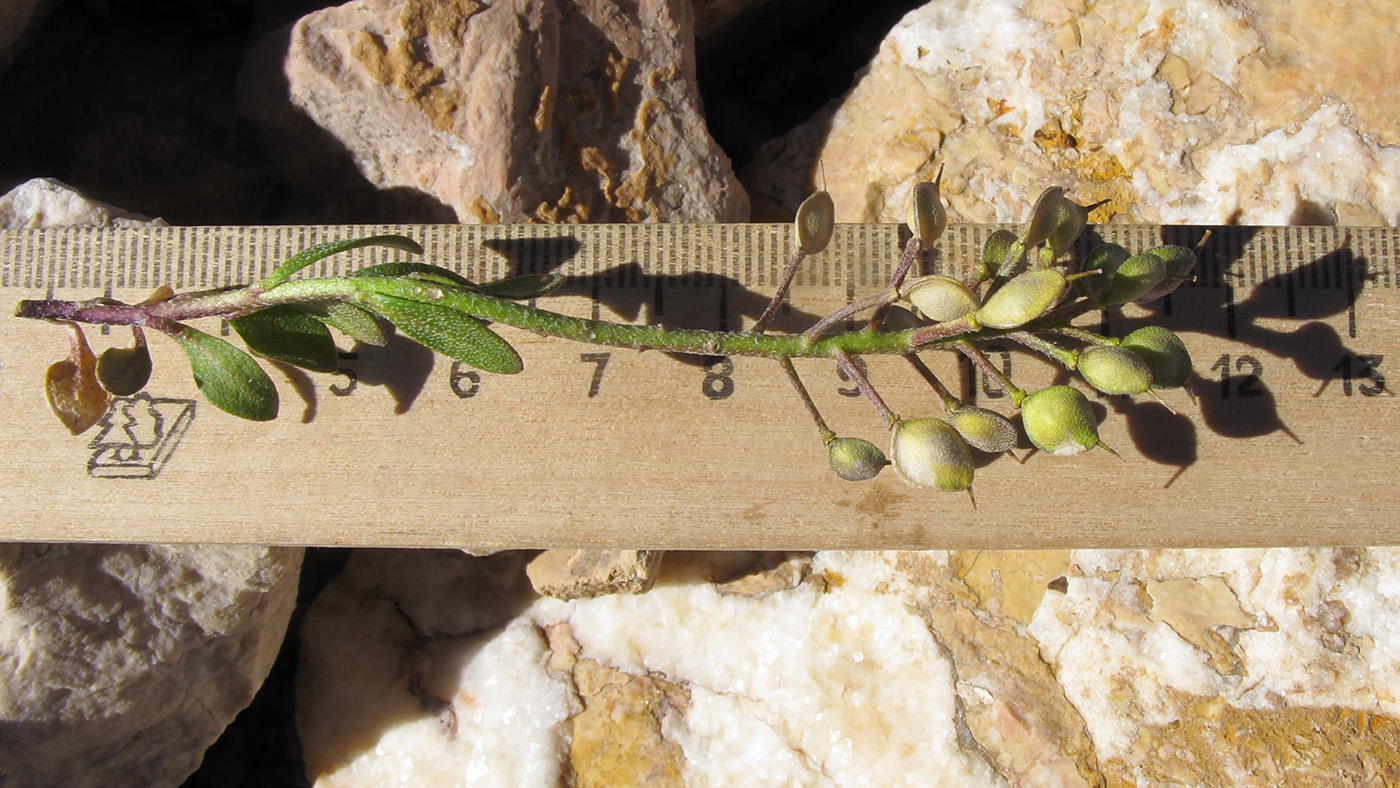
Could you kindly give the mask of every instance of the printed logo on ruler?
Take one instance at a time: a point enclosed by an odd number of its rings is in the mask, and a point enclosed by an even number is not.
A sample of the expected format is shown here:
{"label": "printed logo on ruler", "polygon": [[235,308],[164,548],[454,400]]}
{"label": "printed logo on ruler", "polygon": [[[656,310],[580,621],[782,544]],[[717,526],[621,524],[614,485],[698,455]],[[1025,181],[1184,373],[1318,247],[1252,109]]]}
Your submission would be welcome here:
{"label": "printed logo on ruler", "polygon": [[194,419],[196,404],[195,400],[152,397],[144,392],[133,396],[113,399],[107,411],[96,425],[98,433],[89,445],[93,452],[88,461],[88,474],[96,478],[139,479],[155,479],[172,456]]}

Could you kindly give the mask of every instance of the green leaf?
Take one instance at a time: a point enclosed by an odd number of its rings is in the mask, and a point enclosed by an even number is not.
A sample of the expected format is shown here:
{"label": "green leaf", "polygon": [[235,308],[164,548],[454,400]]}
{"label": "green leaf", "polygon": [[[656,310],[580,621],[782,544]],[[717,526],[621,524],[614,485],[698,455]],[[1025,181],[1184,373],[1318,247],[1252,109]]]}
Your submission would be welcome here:
{"label": "green leaf", "polygon": [[267,358],[318,372],[331,372],[338,368],[338,358],[333,339],[326,325],[311,315],[289,305],[280,305],[228,320],[230,324],[253,351]]}
{"label": "green leaf", "polygon": [[473,283],[452,270],[443,267],[425,263],[405,262],[392,262],[367,267],[354,271],[350,275],[354,277],[376,276],[381,277],[412,277],[440,283],[471,288],[476,287]]}
{"label": "green leaf", "polygon": [[180,325],[172,336],[185,352],[190,362],[195,383],[203,395],[218,408],[238,417],[258,421],[272,420],[277,416],[279,404],[277,391],[271,380],[252,356],[223,340],[185,325]]}
{"label": "green leaf", "polygon": [[557,274],[515,276],[474,287],[477,293],[510,300],[526,300],[547,295],[563,284],[564,276]]}
{"label": "green leaf", "polygon": [[387,338],[382,328],[374,316],[365,310],[350,303],[341,301],[297,303],[296,308],[349,337],[365,344],[383,347],[387,342]]}
{"label": "green leaf", "polygon": [[407,237],[398,235],[379,235],[319,244],[303,249],[281,264],[268,276],[254,285],[256,291],[265,292],[281,284],[298,271],[328,256],[351,249],[372,246],[382,246],[418,254],[424,252],[418,243]]}
{"label": "green leaf", "polygon": [[457,360],[483,370],[501,374],[515,374],[523,368],[520,357],[508,343],[478,320],[461,312],[440,305],[409,300],[372,292],[366,294],[364,306],[395,325],[404,334],[427,347]]}
{"label": "green leaf", "polygon": [[139,392],[149,380],[152,370],[152,363],[143,333],[139,327],[133,326],[134,344],[131,348],[109,348],[102,353],[97,362],[96,373],[100,384],[109,392],[118,396],[128,396]]}

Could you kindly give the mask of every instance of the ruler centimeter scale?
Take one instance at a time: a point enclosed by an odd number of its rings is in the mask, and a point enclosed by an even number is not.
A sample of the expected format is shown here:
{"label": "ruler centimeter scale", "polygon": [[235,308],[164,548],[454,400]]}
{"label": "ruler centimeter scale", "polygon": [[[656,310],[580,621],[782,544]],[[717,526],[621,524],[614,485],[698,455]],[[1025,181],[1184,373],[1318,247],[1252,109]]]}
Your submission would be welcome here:
{"label": "ruler centimeter scale", "polygon": [[[426,248],[422,258],[482,281],[512,274],[558,271],[568,284],[539,304],[570,315],[735,331],[752,323],[771,295],[792,242],[787,225],[586,225],[76,228],[0,231],[0,437],[3,441],[0,541],[223,542],[497,548],[595,546],[685,549],[976,548],[1400,544],[1397,402],[1400,352],[1400,231],[1388,228],[1212,227],[1193,281],[1158,303],[1080,318],[1080,325],[1116,336],[1151,322],[1177,331],[1193,354],[1192,392],[1162,391],[1161,399],[1094,396],[1102,438],[1122,455],[979,457],[975,506],[964,496],[915,490],[888,470],[872,482],[842,482],[829,471],[821,441],[777,364],[761,358],[689,358],[595,347],[501,328],[526,362],[518,376],[496,376],[471,370],[400,338],[379,349],[340,339],[342,369],[323,376],[265,363],[281,393],[281,416],[271,423],[248,423],[222,413],[198,396],[182,353],[170,342],[151,336],[156,373],[143,393],[115,400],[99,424],[73,437],[49,413],[43,394],[44,369],[67,353],[67,333],[54,325],[12,317],[15,301],[37,297],[142,299],[161,284],[180,292],[251,282],[301,248],[324,241],[390,232],[411,236]],[[842,225],[826,251],[805,261],[774,331],[795,331],[888,283],[904,237],[895,225]],[[836,432],[887,444],[881,420],[829,360],[799,360],[795,365]],[[893,408],[906,417],[941,413],[932,391],[898,358],[866,357],[868,375]],[[966,401],[1013,414],[1005,391],[951,352],[934,351],[925,360]],[[1194,246],[1207,228],[1104,224],[1090,227],[1080,246],[1109,240],[1137,252],[1165,242]],[[965,274],[995,226],[953,225],[924,264],[924,273]],[[1025,390],[1070,379],[1046,361],[1007,343],[989,342],[985,352]],[[324,260],[303,275],[336,275],[406,254],[360,249]],[[88,329],[95,350],[130,341],[127,331]]]}

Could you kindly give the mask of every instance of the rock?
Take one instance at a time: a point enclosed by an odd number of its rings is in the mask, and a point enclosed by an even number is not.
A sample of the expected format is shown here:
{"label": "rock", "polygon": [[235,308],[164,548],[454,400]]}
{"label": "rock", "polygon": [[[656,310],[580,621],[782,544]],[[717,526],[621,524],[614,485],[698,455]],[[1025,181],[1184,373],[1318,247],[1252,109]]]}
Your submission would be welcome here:
{"label": "rock", "polygon": [[0,550],[0,680],[0,785],[177,786],[199,766],[203,753],[259,688],[279,649],[295,601],[301,549],[238,546],[41,545],[0,544]]}
{"label": "rock", "polygon": [[[736,221],[748,218],[748,202],[726,159],[706,132],[695,87],[692,8],[680,0],[646,0],[625,9],[605,0],[515,0],[487,5],[470,0],[362,0],[307,15],[282,35],[267,37],[250,57],[241,88],[241,110],[267,131],[293,181],[302,184],[366,180],[379,189],[432,196],[437,221],[445,213],[462,222],[579,221]],[[350,168],[330,150],[343,149]]]}
{"label": "rock", "polygon": [[[314,603],[303,631],[299,710],[311,780],[319,786],[352,786],[389,780],[433,786],[443,774],[509,775],[515,785],[663,785],[1007,785],[1092,786],[1178,782],[1210,786],[1277,784],[1296,774],[1340,775],[1357,784],[1389,784],[1400,765],[1400,638],[1388,612],[1400,601],[1400,550],[1235,550],[1231,551],[915,552],[777,554],[668,553],[650,591],[565,601],[530,594],[518,553],[473,559],[456,552],[360,551],[342,578]],[[477,726],[512,716],[522,736],[507,743]]]}
{"label": "rock", "polygon": [[545,550],[529,563],[527,572],[534,589],[542,595],[566,599],[598,596],[611,593],[639,593],[651,587],[655,570],[662,556],[660,551],[590,550]]}
{"label": "rock", "polygon": [[1146,6],[1129,1],[1038,0],[1025,4],[964,0],[929,4],[909,14],[888,35],[866,73],[844,99],[762,150],[743,178],[755,201],[769,212],[791,212],[811,188],[820,160],[841,221],[900,221],[912,185],[944,165],[943,189],[953,221],[1021,221],[1044,186],[1062,185],[1081,202],[1112,201],[1092,218],[1169,223],[1295,223],[1400,224],[1400,125],[1392,109],[1400,98],[1400,60],[1389,55],[1381,37],[1356,36],[1355,20],[1386,30],[1400,22],[1400,10],[1380,0],[1349,0],[1345,3],[1207,0]]}
{"label": "rock", "polygon": [[42,227],[77,226],[137,226],[142,225],[165,226],[166,222],[159,218],[153,219],[102,203],[90,200],[60,181],[50,178],[36,178],[21,184],[0,197],[0,229],[30,229]]}
{"label": "rock", "polygon": [[[643,785],[922,784],[984,786],[1001,784],[981,754],[960,742],[954,669],[924,619],[909,610],[902,595],[884,592],[892,576],[888,564],[859,555],[798,558],[814,566],[804,582],[754,583],[742,593],[725,593],[715,584],[681,579],[711,573],[713,556],[697,556],[706,566],[665,579],[647,592],[565,601],[516,595],[523,583],[522,559],[513,555],[474,558],[455,552],[392,554],[386,551],[360,551],[342,577],[313,604],[303,629],[297,713],[311,781],[318,786],[353,786],[393,780],[416,785],[433,785],[440,775],[481,775],[479,784],[556,785],[564,773],[574,785]],[[475,607],[475,620],[443,625],[465,607]],[[497,591],[475,603],[469,594],[493,586]],[[500,728],[502,719],[512,720],[508,738]],[[671,552],[668,566],[689,557]],[[772,570],[787,578],[786,561]]]}
{"label": "rock", "polygon": [[1076,551],[1060,591],[1047,594],[1028,627],[1096,745],[1104,772],[1126,785],[1171,780],[1187,784],[1250,786],[1276,785],[1288,775],[1316,774],[1352,784],[1390,784],[1400,768],[1400,631],[1391,612],[1400,601],[1400,550],[1370,549],[1265,550]]}

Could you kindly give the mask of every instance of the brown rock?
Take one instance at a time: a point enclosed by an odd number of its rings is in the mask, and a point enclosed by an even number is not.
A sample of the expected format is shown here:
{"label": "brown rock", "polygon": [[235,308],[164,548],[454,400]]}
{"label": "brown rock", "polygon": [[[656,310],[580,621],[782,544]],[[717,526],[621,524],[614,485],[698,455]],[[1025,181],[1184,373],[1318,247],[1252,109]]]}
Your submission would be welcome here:
{"label": "brown rock", "polygon": [[580,221],[734,221],[748,218],[748,202],[727,161],[704,129],[694,79],[693,24],[690,4],[676,0],[647,0],[627,9],[603,0],[515,0],[487,5],[470,0],[362,0],[308,15],[292,26],[286,46],[278,36],[262,41],[244,78],[242,109],[270,133],[294,182],[323,184],[339,156],[315,137],[329,135],[344,151],[360,176],[380,189],[429,195],[461,222]]}

